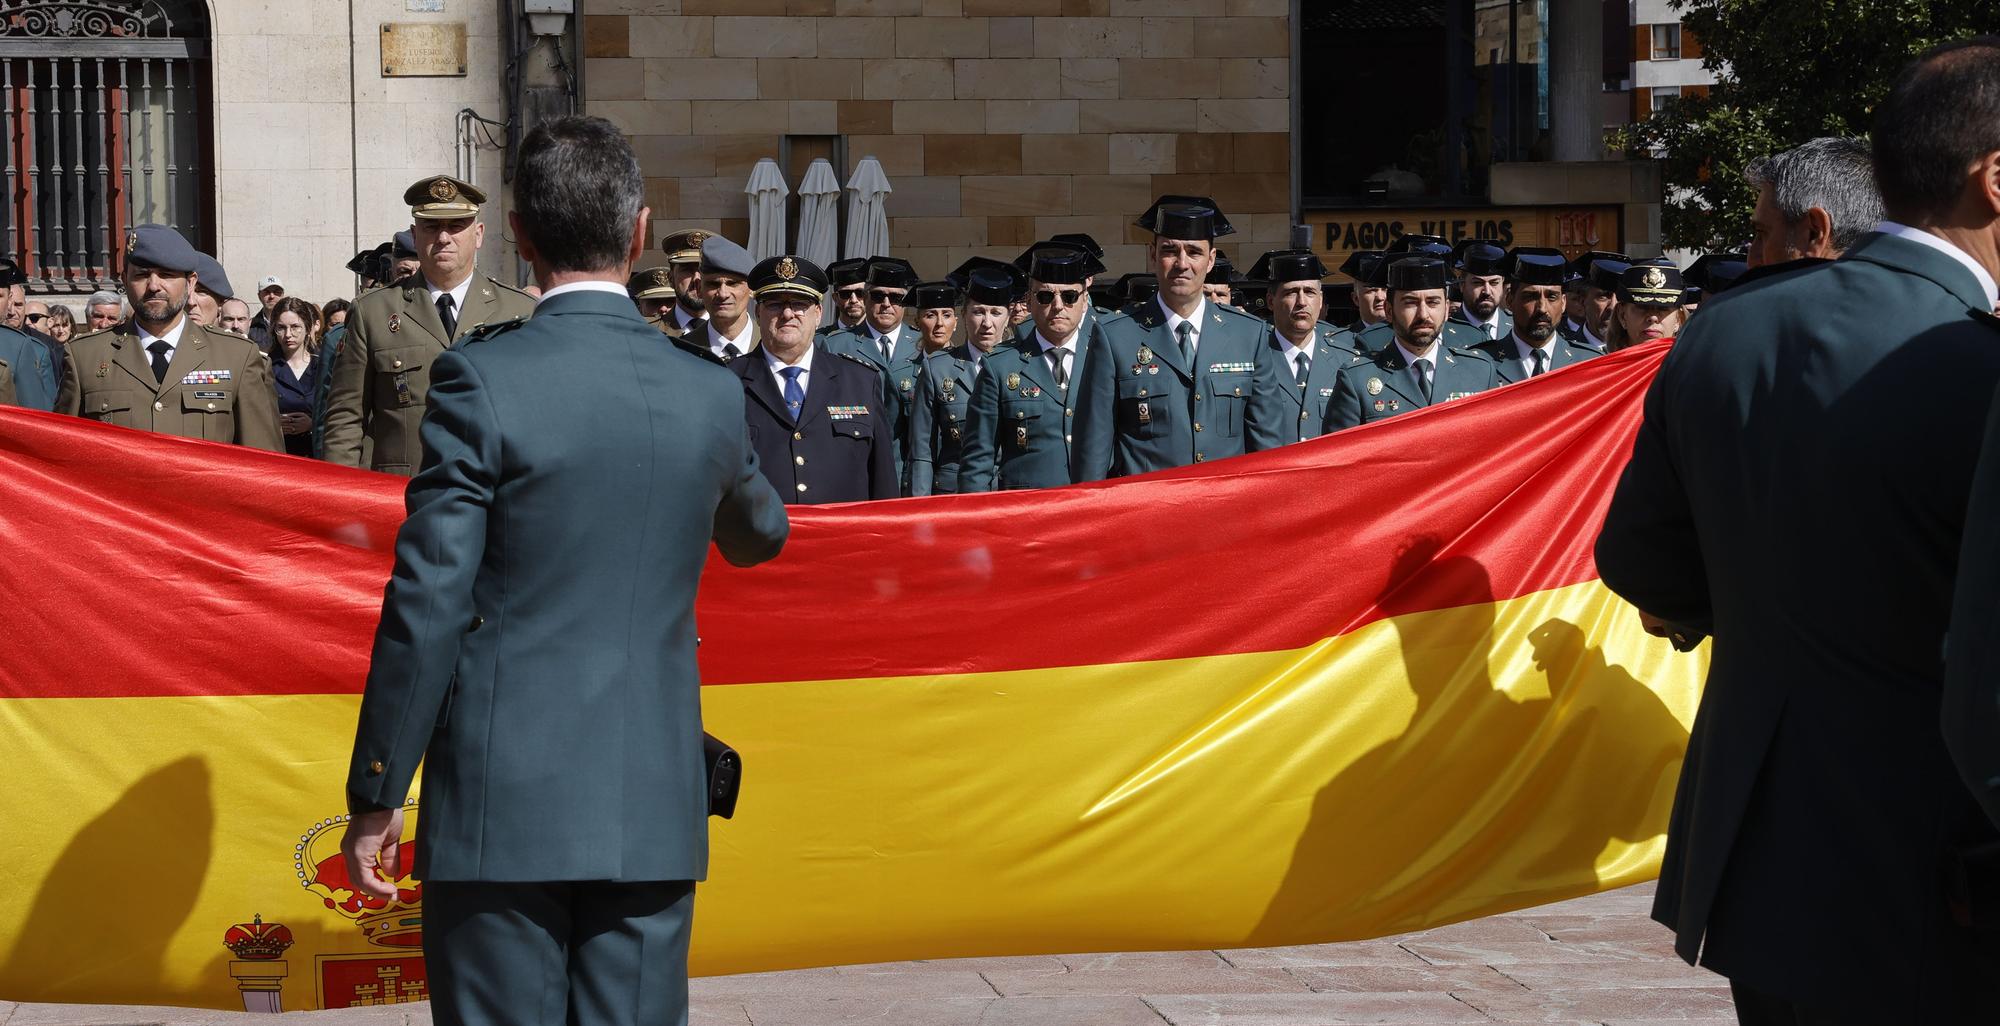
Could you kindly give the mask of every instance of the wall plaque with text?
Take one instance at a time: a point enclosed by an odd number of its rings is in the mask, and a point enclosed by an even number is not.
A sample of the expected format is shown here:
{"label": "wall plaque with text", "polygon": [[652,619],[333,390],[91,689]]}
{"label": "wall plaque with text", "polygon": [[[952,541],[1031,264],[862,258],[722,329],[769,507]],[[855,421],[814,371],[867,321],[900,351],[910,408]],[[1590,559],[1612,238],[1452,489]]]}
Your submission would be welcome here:
{"label": "wall plaque with text", "polygon": [[418,22],[414,23],[382,23],[380,33],[381,74],[385,77],[420,77],[463,76],[467,75],[467,27],[465,22]]}

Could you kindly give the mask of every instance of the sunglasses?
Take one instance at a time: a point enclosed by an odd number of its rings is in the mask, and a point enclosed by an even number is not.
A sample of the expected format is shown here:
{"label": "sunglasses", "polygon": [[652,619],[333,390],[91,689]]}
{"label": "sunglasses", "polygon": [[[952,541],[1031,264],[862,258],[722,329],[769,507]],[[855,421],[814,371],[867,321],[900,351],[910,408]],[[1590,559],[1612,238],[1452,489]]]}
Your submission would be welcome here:
{"label": "sunglasses", "polygon": [[1037,302],[1042,305],[1054,305],[1060,300],[1061,305],[1068,306],[1077,304],[1083,294],[1081,290],[1054,290],[1045,289],[1037,291],[1034,295]]}
{"label": "sunglasses", "polygon": [[901,303],[907,293],[903,290],[890,290],[876,289],[868,291],[868,298],[875,303]]}
{"label": "sunglasses", "polygon": [[49,315],[45,314],[36,314],[32,313],[25,315],[26,322],[31,324],[40,323]]}
{"label": "sunglasses", "polygon": [[843,298],[857,298],[862,296],[867,292],[864,286],[855,286],[853,287],[847,287],[836,290],[836,295]]}

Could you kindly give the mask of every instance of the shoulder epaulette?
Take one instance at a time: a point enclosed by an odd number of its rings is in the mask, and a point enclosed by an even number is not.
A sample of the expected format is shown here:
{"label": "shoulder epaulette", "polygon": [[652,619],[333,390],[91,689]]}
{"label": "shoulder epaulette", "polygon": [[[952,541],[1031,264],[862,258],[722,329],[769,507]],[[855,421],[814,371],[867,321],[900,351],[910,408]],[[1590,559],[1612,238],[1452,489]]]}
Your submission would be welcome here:
{"label": "shoulder epaulette", "polygon": [[510,285],[490,276],[486,276],[485,280],[494,285],[502,289],[516,294],[532,301],[535,297],[518,287]]}
{"label": "shoulder epaulette", "polygon": [[470,331],[453,342],[451,348],[462,348],[472,343],[484,341],[500,336],[525,324],[530,318],[520,317],[486,323]]}
{"label": "shoulder epaulette", "polygon": [[850,362],[868,369],[878,374],[885,373],[877,365],[856,353],[847,350],[826,348],[825,351]]}
{"label": "shoulder epaulette", "polygon": [[1264,327],[1269,327],[1269,323],[1260,318],[1232,305],[1219,303],[1210,303],[1213,307],[1219,311]]}

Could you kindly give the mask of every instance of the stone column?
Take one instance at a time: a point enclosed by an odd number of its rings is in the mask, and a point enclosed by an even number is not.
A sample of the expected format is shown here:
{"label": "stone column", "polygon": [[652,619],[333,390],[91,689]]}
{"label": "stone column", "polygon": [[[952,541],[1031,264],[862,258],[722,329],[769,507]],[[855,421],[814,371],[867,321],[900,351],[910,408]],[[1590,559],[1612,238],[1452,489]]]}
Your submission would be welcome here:
{"label": "stone column", "polygon": [[1603,17],[1601,0],[1549,0],[1548,59],[1549,63],[1551,154],[1554,161],[1594,161],[1603,160]]}

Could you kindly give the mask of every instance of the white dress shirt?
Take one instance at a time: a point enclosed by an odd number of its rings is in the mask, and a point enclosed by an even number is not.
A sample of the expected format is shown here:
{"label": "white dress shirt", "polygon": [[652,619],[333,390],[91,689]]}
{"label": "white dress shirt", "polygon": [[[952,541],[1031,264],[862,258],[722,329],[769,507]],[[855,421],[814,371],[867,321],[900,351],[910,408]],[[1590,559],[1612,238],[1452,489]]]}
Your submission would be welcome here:
{"label": "white dress shirt", "polygon": [[1278,342],[1280,351],[1290,375],[1296,380],[1299,370],[1298,360],[1302,356],[1310,359],[1315,357],[1313,346],[1313,336],[1309,336],[1305,347],[1297,346],[1281,333],[1274,329],[1273,336]]}
{"label": "white dress shirt", "polygon": [[1418,373],[1415,364],[1419,359],[1428,361],[1430,365],[1429,376],[1434,396],[1436,385],[1435,380],[1443,346],[1435,342],[1421,355],[1407,348],[1401,339],[1397,338],[1394,342],[1402,355],[1408,368],[1413,384],[1418,381]]}
{"label": "white dress shirt", "polygon": [[755,323],[753,319],[745,316],[740,334],[733,338],[722,338],[715,323],[711,320],[708,334],[710,350],[720,359],[729,359],[724,347],[733,345],[738,356],[746,355],[756,348],[752,339]]}
{"label": "white dress shirt", "polygon": [[452,302],[451,308],[455,319],[462,318],[465,301],[475,274],[469,274],[458,285],[449,290],[439,289],[426,278],[425,283],[429,301],[435,309],[439,295],[450,295]]}
{"label": "white dress shirt", "polygon": [[1882,233],[1922,244],[1953,258],[1973,274],[1983,291],[1989,312],[2000,308],[2000,287],[1991,273],[1957,245],[1931,232],[1890,221],[1882,221],[1876,229]]}
{"label": "white dress shirt", "polygon": [[1579,326],[1583,337],[1590,345],[1601,351],[1608,351],[1608,345],[1605,341],[1594,334],[1587,325],[1581,324]]}
{"label": "white dress shirt", "polygon": [[1461,307],[1465,312],[1465,320],[1479,330],[1488,340],[1496,340],[1501,337],[1500,326],[1500,314],[1497,308],[1491,319],[1487,321],[1481,321],[1474,319],[1468,307]]}
{"label": "white dress shirt", "polygon": [[[1190,345],[1194,354],[1198,354],[1202,328],[1205,320],[1206,304],[1206,297],[1199,300],[1191,317],[1183,318],[1173,311],[1165,302],[1163,297],[1156,296],[1156,302],[1167,316],[1168,338],[1178,346],[1180,324],[1186,322],[1194,328],[1190,338]],[[1189,370],[1191,374],[1196,368],[1192,365],[1195,357],[1191,357]]]}
{"label": "white dress shirt", "polygon": [[1557,339],[1553,334],[1548,342],[1542,346],[1535,346],[1520,337],[1519,333],[1513,333],[1511,337],[1524,378],[1533,374],[1533,367],[1531,353],[1538,350],[1544,354],[1544,370],[1553,369],[1554,349]]}
{"label": "white dress shirt", "polygon": [[706,320],[706,313],[690,314],[677,304],[671,308],[671,314],[679,328],[684,333],[691,329],[696,322]]}
{"label": "white dress shirt", "polygon": [[1067,382],[1076,382],[1081,369],[1081,354],[1077,342],[1080,332],[1074,332],[1060,343],[1051,342],[1037,330],[1035,336],[1038,343],[1038,355],[1045,365],[1049,364],[1049,350],[1060,348],[1069,354],[1065,362]]}
{"label": "white dress shirt", "polygon": [[564,294],[578,292],[602,292],[623,295],[630,295],[623,285],[609,281],[595,280],[584,280],[567,283],[544,292],[536,301],[537,307],[555,297]]}
{"label": "white dress shirt", "polygon": [[133,322],[138,334],[142,360],[150,365],[153,354],[147,349],[156,341],[165,341],[169,347],[165,357],[170,364],[177,351],[188,322],[185,310],[164,336],[153,336],[134,317]]}
{"label": "white dress shirt", "polygon": [[786,376],[781,372],[788,367],[795,366],[803,369],[797,379],[801,391],[809,393],[809,381],[811,374],[811,366],[816,346],[807,346],[796,364],[788,364],[779,358],[767,347],[761,349],[780,396],[784,396],[786,385]]}
{"label": "white dress shirt", "polygon": [[870,343],[880,354],[884,339],[888,340],[891,357],[899,341],[902,325],[898,325],[895,329],[886,334],[876,330],[871,322],[864,322],[868,332]]}

